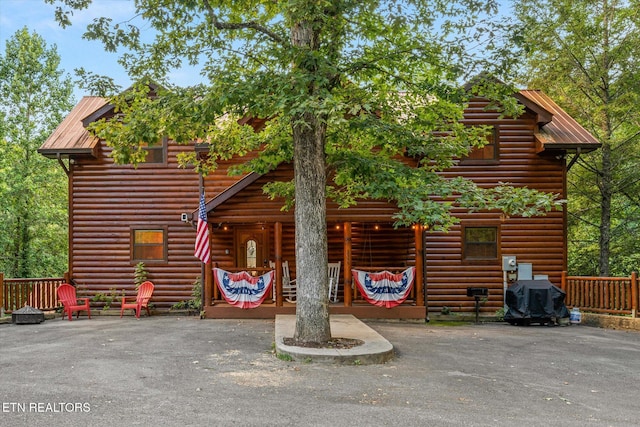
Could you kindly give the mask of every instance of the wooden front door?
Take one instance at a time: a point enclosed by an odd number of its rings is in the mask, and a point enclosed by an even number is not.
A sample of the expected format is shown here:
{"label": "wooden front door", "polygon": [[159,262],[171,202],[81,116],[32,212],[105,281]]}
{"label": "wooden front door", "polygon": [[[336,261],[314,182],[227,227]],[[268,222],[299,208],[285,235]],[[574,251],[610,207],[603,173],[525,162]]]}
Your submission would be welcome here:
{"label": "wooden front door", "polygon": [[235,237],[236,259],[236,267],[249,270],[255,268],[268,267],[268,256],[269,252],[268,237],[268,233],[266,227],[262,226],[248,226],[236,228]]}

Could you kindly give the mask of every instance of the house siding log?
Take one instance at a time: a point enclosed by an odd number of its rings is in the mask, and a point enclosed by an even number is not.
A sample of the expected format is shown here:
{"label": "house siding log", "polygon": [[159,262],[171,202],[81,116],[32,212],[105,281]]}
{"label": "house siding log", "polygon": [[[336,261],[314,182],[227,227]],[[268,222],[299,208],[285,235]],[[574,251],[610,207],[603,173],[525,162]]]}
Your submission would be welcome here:
{"label": "house siding log", "polygon": [[[191,224],[182,222],[179,215],[183,212],[191,212],[198,202],[198,178],[192,169],[178,169],[176,155],[180,152],[193,150],[193,146],[179,146],[168,143],[166,164],[144,164],[136,168],[126,165],[115,165],[109,155],[111,150],[101,143],[97,160],[84,160],[72,165],[70,216],[72,222],[70,268],[73,278],[79,289],[91,296],[98,293],[135,295],[134,272],[137,261],[131,259],[131,229],[137,227],[166,229],[168,244],[166,262],[146,261],[145,265],[155,286],[152,302],[157,309],[169,309],[175,302],[191,298],[192,284],[200,274],[200,263],[193,255],[195,232]],[[112,303],[115,308],[119,306],[119,298]]]}
{"label": "house siding log", "polygon": [[[146,266],[156,286],[153,302],[159,308],[168,308],[175,302],[190,298],[193,281],[200,275],[200,262],[193,257],[195,230],[191,224],[180,221],[180,212],[191,213],[198,206],[199,189],[198,176],[190,169],[178,169],[176,154],[193,150],[193,146],[168,145],[166,164],[156,166],[147,164],[137,167],[114,165],[109,156],[111,150],[102,143],[97,148],[97,160],[82,159],[71,166],[70,185],[70,271],[75,282],[89,294],[108,293],[113,289],[118,293],[134,294],[133,275],[136,262],[131,260],[130,235],[133,226],[166,228],[169,243],[166,262],[146,262]],[[528,218],[503,218],[498,212],[477,212],[472,214],[456,209],[462,224],[494,224],[500,228],[499,258],[489,263],[475,264],[462,260],[462,226],[454,226],[449,233],[426,231],[424,240],[426,293],[430,312],[438,312],[445,306],[454,311],[470,312],[475,309],[475,300],[466,296],[466,287],[489,286],[489,301],[481,307],[486,313],[502,307],[503,277],[501,267],[501,255],[516,255],[519,262],[531,262],[535,274],[547,274],[552,282],[559,284],[561,272],[566,268],[565,212],[555,211],[544,217]],[[465,115],[467,124],[497,125],[499,141],[499,163],[484,165],[459,165],[441,173],[446,177],[466,176],[485,188],[504,182],[564,195],[565,161],[537,154],[534,133],[537,129],[536,116],[528,110],[518,119],[500,119],[498,113],[485,110],[486,102],[474,98]],[[367,200],[347,209],[340,209],[330,200],[327,205],[329,261],[342,261],[344,257],[344,223],[350,223],[352,266],[357,267],[395,266],[399,267],[415,265],[415,235],[410,228],[393,229],[392,225],[395,206],[384,201]],[[237,226],[262,223],[269,227],[269,240],[275,242],[273,224],[278,221],[282,226],[282,260],[289,260],[292,276],[296,276],[293,211],[282,211],[283,199],[270,200],[261,189],[269,181],[290,181],[293,175],[292,164],[283,164],[267,175],[261,177],[209,213],[212,233],[212,259],[220,268],[235,268],[233,226],[225,231],[224,225]],[[237,161],[220,162],[220,167],[204,179],[207,201],[220,194],[242,178],[227,175],[228,167]],[[271,245],[269,259],[275,260],[275,248]],[[362,301],[356,294],[354,304]],[[340,277],[345,278],[344,265]]]}
{"label": "house siding log", "polygon": [[[552,283],[560,285],[562,270],[566,264],[566,245],[563,211],[552,211],[545,216],[532,218],[505,218],[497,212],[485,212],[467,213],[459,211],[455,213],[462,224],[489,225],[498,226],[500,231],[499,252],[495,261],[476,264],[463,260],[461,224],[454,226],[449,233],[427,232],[425,249],[427,293],[429,312],[438,313],[445,307],[454,312],[471,312],[475,310],[475,300],[466,296],[466,287],[489,287],[489,299],[481,308],[486,313],[494,312],[503,306],[503,277],[501,256],[506,255],[516,255],[518,263],[531,263],[535,274],[547,274]],[[497,126],[499,139],[499,163],[486,165],[459,165],[444,172],[443,176],[452,177],[461,175],[484,187],[491,187],[503,182],[558,194],[561,198],[565,197],[564,179],[565,169],[564,159],[536,155],[534,132],[536,128],[536,118],[531,112],[527,112],[517,119],[499,119],[495,112],[485,111],[486,103],[479,99],[474,99],[465,115],[465,123],[470,124],[487,124]]]}

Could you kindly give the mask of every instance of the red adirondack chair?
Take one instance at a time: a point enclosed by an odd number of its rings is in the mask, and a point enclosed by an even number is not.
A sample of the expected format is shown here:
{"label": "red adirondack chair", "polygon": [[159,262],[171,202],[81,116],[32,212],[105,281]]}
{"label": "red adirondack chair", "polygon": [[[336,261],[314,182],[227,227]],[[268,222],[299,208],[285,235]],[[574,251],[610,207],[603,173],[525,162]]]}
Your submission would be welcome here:
{"label": "red adirondack chair", "polygon": [[[88,314],[88,318],[91,318],[89,302],[89,298],[76,298],[76,288],[69,284],[63,283],[57,289],[58,299],[62,302],[64,311],[68,316],[70,322],[72,319],[72,312],[77,312],[77,318],[79,317],[80,311],[86,310]],[[85,302],[80,303],[81,301]]]}
{"label": "red adirondack chair", "polygon": [[142,308],[146,309],[148,316],[150,316],[150,311],[148,305],[153,293],[154,289],[154,284],[149,281],[145,281],[139,286],[136,301],[131,303],[126,302],[127,297],[123,297],[121,307],[121,318],[125,309],[131,309],[135,310],[136,318],[140,318],[140,312]]}

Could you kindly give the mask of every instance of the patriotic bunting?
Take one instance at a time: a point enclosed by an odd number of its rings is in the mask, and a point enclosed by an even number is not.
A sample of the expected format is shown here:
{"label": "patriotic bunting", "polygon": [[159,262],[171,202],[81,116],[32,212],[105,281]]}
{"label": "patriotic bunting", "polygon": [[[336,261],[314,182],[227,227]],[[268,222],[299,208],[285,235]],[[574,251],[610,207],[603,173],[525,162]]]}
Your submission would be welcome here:
{"label": "patriotic bunting", "polygon": [[387,271],[372,273],[353,269],[352,274],[359,291],[368,302],[377,306],[389,308],[395,307],[405,301],[409,294],[415,278],[415,267],[410,267],[401,273],[397,274],[393,274]]}
{"label": "patriotic bunting", "polygon": [[270,290],[274,281],[274,271],[270,271],[258,277],[251,276],[248,272],[244,271],[237,273],[232,273],[215,267],[213,270],[215,281],[224,298],[229,304],[244,309],[254,308],[259,306],[264,300],[267,295],[270,295]]}

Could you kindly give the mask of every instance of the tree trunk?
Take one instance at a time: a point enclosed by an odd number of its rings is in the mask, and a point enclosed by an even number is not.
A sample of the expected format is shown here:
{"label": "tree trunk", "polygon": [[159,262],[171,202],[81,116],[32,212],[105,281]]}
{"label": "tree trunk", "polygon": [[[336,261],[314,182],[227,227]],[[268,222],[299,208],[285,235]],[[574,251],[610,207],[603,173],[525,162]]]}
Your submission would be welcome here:
{"label": "tree trunk", "polygon": [[[294,340],[303,343],[322,343],[328,341],[331,337],[329,318],[327,255],[326,202],[326,174],[324,149],[326,132],[326,122],[316,114],[304,112],[294,116],[292,123],[294,150],[296,271],[297,291],[296,320]],[[298,22],[291,27],[291,41],[294,46],[301,48],[300,57],[304,56],[304,52],[318,49],[318,33],[310,22]],[[308,62],[298,63],[294,62],[295,72],[308,75],[310,79],[302,79],[303,89],[312,98],[316,96],[318,88],[313,77],[316,72],[313,64]]]}
{"label": "tree trunk", "polygon": [[599,275],[605,277],[609,276],[609,263],[610,251],[611,229],[611,206],[613,186],[613,173],[611,163],[610,145],[606,143],[602,145],[602,173],[600,186],[601,198],[601,214],[599,230]]}
{"label": "tree trunk", "polygon": [[308,126],[300,125],[294,126],[295,217],[296,265],[297,293],[295,340],[301,342],[313,342],[320,343],[328,341],[331,336],[328,306],[328,292],[326,208],[326,197],[325,192],[326,178],[324,154],[324,143],[325,125],[317,123],[316,118],[306,115],[304,120]]}
{"label": "tree trunk", "polygon": [[[601,214],[599,232],[599,272],[600,276],[609,276],[610,240],[611,242],[611,206],[614,189],[614,185],[613,168],[611,156],[611,148],[612,129],[610,121],[610,117],[607,112],[609,108],[605,108],[601,110],[603,115],[602,132],[606,139],[602,145],[601,149],[602,157],[602,165],[600,189],[601,195]],[[610,30],[608,1],[604,0],[603,5],[603,27],[604,31],[603,43],[602,66],[605,71],[602,80],[602,86],[598,85],[602,91],[600,95],[603,106],[607,106],[611,104],[611,99],[609,91],[610,84],[610,73],[611,69],[608,57],[608,53],[610,48],[609,41],[609,30]]]}

